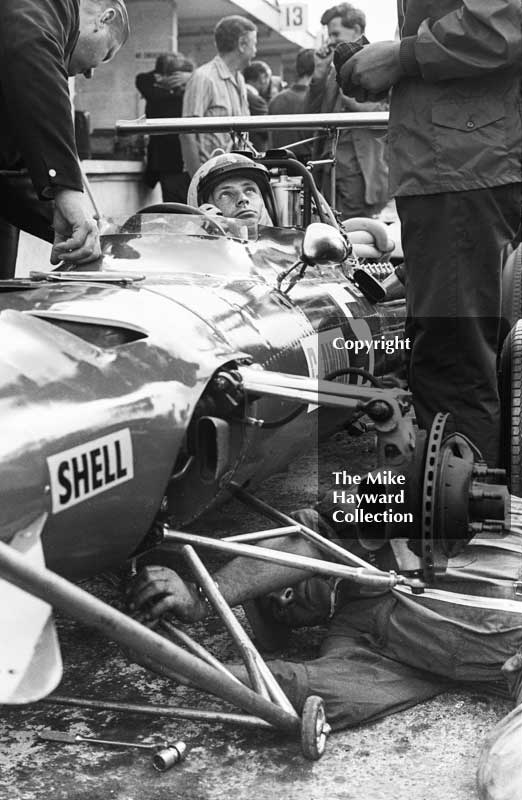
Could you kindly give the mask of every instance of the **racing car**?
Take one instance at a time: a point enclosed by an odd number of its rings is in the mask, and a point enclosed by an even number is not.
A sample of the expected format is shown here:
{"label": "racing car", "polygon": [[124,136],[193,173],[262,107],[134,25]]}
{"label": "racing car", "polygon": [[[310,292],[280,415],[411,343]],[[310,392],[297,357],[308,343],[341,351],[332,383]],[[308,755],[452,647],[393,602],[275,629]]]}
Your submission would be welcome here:
{"label": "racing car", "polygon": [[[255,654],[252,667],[257,693],[226,678],[211,664],[183,650],[85,593],[68,581],[109,569],[169,538],[196,564],[190,539],[179,533],[215,504],[277,472],[323,437],[365,415],[379,434],[381,463],[390,468],[415,470],[417,486],[423,484],[437,513],[457,513],[466,540],[470,525],[484,519],[484,510],[462,502],[460,489],[480,477],[492,481],[484,464],[477,474],[477,455],[444,438],[445,420],[440,421],[416,452],[408,391],[389,378],[400,368],[404,305],[402,300],[387,301],[384,287],[354,258],[348,235],[317,190],[311,172],[284,151],[260,157],[242,153],[255,164],[261,163],[269,176],[266,200],[273,224],[258,227],[208,214],[189,204],[159,204],[116,223],[103,237],[103,255],[98,263],[46,272],[33,271],[28,279],[5,281],[0,287],[1,377],[0,502],[0,625],[14,644],[1,663],[3,702],[29,702],[50,691],[60,679],[61,669],[47,603],[67,611],[142,654],[141,663],[171,676],[190,673],[191,682],[240,705],[252,715],[291,732],[302,727],[305,752],[313,758],[321,754],[327,729],[319,704],[312,703],[300,721]],[[377,570],[323,543],[323,549],[344,563],[317,562],[316,568],[385,588],[409,580]],[[434,576],[433,554],[445,536],[435,513],[429,526],[419,522],[426,576]],[[5,611],[16,602],[32,624],[16,627]],[[212,596],[212,582],[202,573],[200,582]],[[459,466],[458,487],[446,479]],[[247,654],[255,651],[237,634]],[[419,510],[417,496],[410,501]]]}
{"label": "racing car", "polygon": [[[256,400],[246,396],[237,366],[255,365],[259,370],[319,378],[341,371],[349,386],[362,383],[368,375],[394,371],[397,354],[386,355],[386,341],[396,342],[402,334],[403,304],[394,302],[385,311],[363,294],[353,277],[342,272],[350,244],[333,225],[333,216],[320,200],[309,173],[295,161],[316,200],[320,222],[305,229],[305,225],[248,229],[238,220],[212,217],[173,203],[151,207],[123,222],[103,237],[103,257],[97,265],[32,275],[31,279],[4,283],[0,295],[0,325],[6,345],[1,359],[6,363],[1,466],[3,493],[1,527],[9,536],[29,513],[50,512],[43,536],[47,565],[68,577],[78,578],[115,565],[133,552],[152,527],[161,504],[174,526],[192,522],[225,495],[229,483],[257,482],[282,468],[299,453],[316,444],[318,414],[291,398],[263,396]],[[333,410],[320,419],[325,435],[347,420],[347,413]],[[289,291],[279,277],[288,271],[287,281],[302,269],[304,274]],[[326,257],[308,252],[316,246],[326,248]],[[374,342],[381,346],[356,348],[356,342]],[[348,344],[340,350],[333,345],[337,338]],[[335,234],[337,250],[327,242]]]}

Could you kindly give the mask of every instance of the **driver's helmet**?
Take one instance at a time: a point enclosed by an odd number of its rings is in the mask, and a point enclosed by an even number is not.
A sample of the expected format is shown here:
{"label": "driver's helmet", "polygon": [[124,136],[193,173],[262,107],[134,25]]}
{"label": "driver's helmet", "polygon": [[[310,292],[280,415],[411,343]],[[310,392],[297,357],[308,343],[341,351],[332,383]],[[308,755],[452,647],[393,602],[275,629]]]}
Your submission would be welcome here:
{"label": "driver's helmet", "polygon": [[266,208],[272,223],[277,224],[274,199],[270,183],[269,171],[262,165],[257,163],[247,156],[237,153],[227,153],[213,156],[195,172],[189,186],[187,198],[187,204],[194,206],[199,206],[208,202],[212,191],[217,184],[221,182],[226,175],[234,175],[247,177],[255,182],[259,188]]}

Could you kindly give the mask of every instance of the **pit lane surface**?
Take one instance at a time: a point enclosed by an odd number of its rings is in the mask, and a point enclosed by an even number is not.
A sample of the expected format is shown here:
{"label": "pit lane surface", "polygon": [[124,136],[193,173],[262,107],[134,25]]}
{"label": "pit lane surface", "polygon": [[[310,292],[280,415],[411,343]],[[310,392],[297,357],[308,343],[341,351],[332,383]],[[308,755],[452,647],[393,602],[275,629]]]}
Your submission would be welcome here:
{"label": "pit lane surface", "polygon": [[[318,762],[306,762],[301,755],[299,743],[274,732],[243,730],[231,725],[203,724],[180,720],[69,708],[39,703],[27,708],[3,708],[0,714],[0,800],[193,800],[317,800],[324,797],[334,800],[402,800],[407,797],[417,800],[476,800],[475,775],[479,746],[488,731],[509,711],[510,704],[494,698],[462,691],[449,693],[418,707],[373,724],[331,735],[324,757]],[[58,621],[66,672],[59,692],[78,696],[223,709],[221,701],[159,678],[129,662],[118,646],[75,622],[62,617]],[[279,476],[264,484],[259,496],[286,512],[315,502],[318,487],[327,490],[330,470],[346,468],[368,470],[374,457],[368,442],[339,435],[322,448],[320,476],[314,455],[301,459],[282,480]],[[185,741],[191,749],[185,762],[162,774],[153,770],[150,753],[84,744],[68,745],[40,742],[36,733],[45,728],[107,739]],[[261,528],[260,518],[233,502],[198,524],[197,532],[222,534]],[[211,618],[190,630],[222,660],[238,660],[234,649],[217,618]],[[283,656],[289,659],[313,658],[321,630],[296,632]],[[122,595],[98,578],[85,587],[118,606]]]}

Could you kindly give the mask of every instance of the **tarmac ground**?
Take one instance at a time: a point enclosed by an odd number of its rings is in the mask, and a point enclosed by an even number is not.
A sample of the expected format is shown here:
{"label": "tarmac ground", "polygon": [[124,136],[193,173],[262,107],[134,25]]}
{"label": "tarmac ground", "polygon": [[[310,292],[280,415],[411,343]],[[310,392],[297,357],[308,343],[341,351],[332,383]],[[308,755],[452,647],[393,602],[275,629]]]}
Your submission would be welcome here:
{"label": "tarmac ground", "polygon": [[[362,800],[476,800],[475,773],[479,749],[486,734],[510,709],[508,701],[460,690],[370,725],[332,734],[322,760],[308,763],[301,754],[299,743],[275,731],[241,729],[233,725],[200,723],[163,717],[66,707],[42,702],[24,707],[4,707],[0,714],[0,800],[238,800]],[[82,625],[61,616],[57,619],[65,668],[59,694],[101,699],[225,709],[222,701],[154,675],[132,663],[117,645]],[[163,774],[153,769],[150,752],[85,744],[59,744],[38,740],[38,732],[46,728],[100,738],[132,741],[183,740],[188,744],[188,759]],[[278,475],[260,487],[259,496],[286,512],[315,501],[318,489],[317,456],[310,455],[293,465],[283,480]],[[259,518],[234,501],[207,516],[197,529],[202,533],[242,532],[259,528]],[[371,468],[371,448],[364,440],[352,445],[342,433],[329,442],[321,452],[321,464],[339,470],[350,453],[364,470]],[[223,661],[238,660],[234,649],[218,619],[212,617],[189,631]],[[296,660],[313,657],[322,633],[320,629],[296,631],[283,655]],[[98,577],[85,587],[117,606],[121,606],[121,594]]]}

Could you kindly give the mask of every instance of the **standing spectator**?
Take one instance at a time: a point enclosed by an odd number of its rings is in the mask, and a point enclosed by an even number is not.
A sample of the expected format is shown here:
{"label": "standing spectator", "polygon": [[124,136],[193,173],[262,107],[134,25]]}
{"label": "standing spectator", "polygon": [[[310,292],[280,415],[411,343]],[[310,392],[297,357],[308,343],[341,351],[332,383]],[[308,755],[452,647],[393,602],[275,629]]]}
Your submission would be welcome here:
{"label": "standing spectator", "polygon": [[[136,86],[146,101],[145,113],[148,118],[181,118],[184,90],[194,66],[179,53],[164,53],[157,57],[154,71],[141,73],[136,76]],[[161,185],[163,202],[185,202],[189,183],[188,173],[184,171],[179,134],[152,135],[148,143],[146,181],[153,188],[159,179]]]}
{"label": "standing spectator", "polygon": [[[266,63],[262,61],[253,61],[243,70],[243,75],[246,83],[247,97],[250,114],[254,116],[261,115],[266,115],[268,112],[268,103],[264,98],[262,93],[267,91],[270,87],[272,72],[270,66]],[[250,133],[250,140],[256,149],[261,152],[267,149],[269,134],[265,131],[254,131]]]}
{"label": "standing spectator", "polygon": [[98,227],[83,193],[82,177],[76,149],[67,75],[91,76],[95,67],[111,59],[127,39],[129,31],[127,12],[123,0],[2,0],[0,10],[0,186],[0,274],[2,278],[13,277],[15,269],[19,228],[53,243],[51,263],[89,261],[100,256]]}
{"label": "standing spectator", "polygon": [[399,10],[401,41],[370,43],[339,69],[344,91],[380,92],[393,86],[389,127],[391,187],[401,222],[407,278],[407,299],[411,341],[410,380],[419,426],[428,428],[436,411],[452,412],[458,430],[468,435],[491,466],[498,462],[500,446],[500,407],[496,374],[501,306],[501,250],[515,235],[520,222],[522,186],[522,137],[520,107],[522,44],[520,0],[451,0],[439,5],[427,0],[402,0]]}
{"label": "standing spectator", "polygon": [[247,97],[250,113],[252,115],[268,114],[268,104],[262,95],[270,86],[272,74],[270,66],[266,62],[260,61],[252,61],[243,71],[243,75],[246,83]]}
{"label": "standing spectator", "polygon": [[280,92],[289,85],[285,82],[281,76],[271,74],[270,80],[266,86],[260,93],[263,98],[268,103]]}
{"label": "standing spectator", "polygon": [[[246,88],[242,72],[255,56],[257,43],[257,26],[245,17],[234,15],[222,18],[217,24],[214,33],[216,47],[218,54],[214,59],[195,70],[187,84],[183,104],[183,117],[224,116],[242,116],[249,115]],[[219,148],[226,152],[231,151],[232,139],[228,133],[206,132],[195,134],[182,134],[181,139],[184,164],[191,177],[198,167],[210,157],[215,149]]]}
{"label": "standing spectator", "polygon": [[[315,69],[314,49],[302,49],[297,53],[295,68],[297,81],[288,88],[283,90],[270,101],[269,108],[269,114],[273,115],[286,114],[300,114],[305,113],[305,96]],[[302,129],[288,129],[271,131],[271,146],[275,148],[284,148],[293,142],[309,138],[312,132]],[[311,158],[312,146],[310,142],[292,149],[296,156],[304,163]]]}
{"label": "standing spectator", "polygon": [[[385,145],[382,131],[367,129],[341,130],[337,150],[336,177],[336,207],[345,218],[360,216],[374,216],[382,210],[388,201],[388,171],[385,155]],[[331,53],[334,46],[342,41],[354,42],[364,34],[366,22],[365,13],[348,3],[341,3],[326,10],[321,17],[321,24],[326,25],[328,33],[328,47],[323,51],[316,52],[316,66],[309,88],[305,105],[306,113],[330,113],[386,110],[386,104],[370,102],[360,103],[343,95],[337,84]],[[313,157],[319,159],[329,157],[329,145],[323,137],[314,147]],[[322,190],[329,198],[330,180],[326,170],[323,174]]]}

